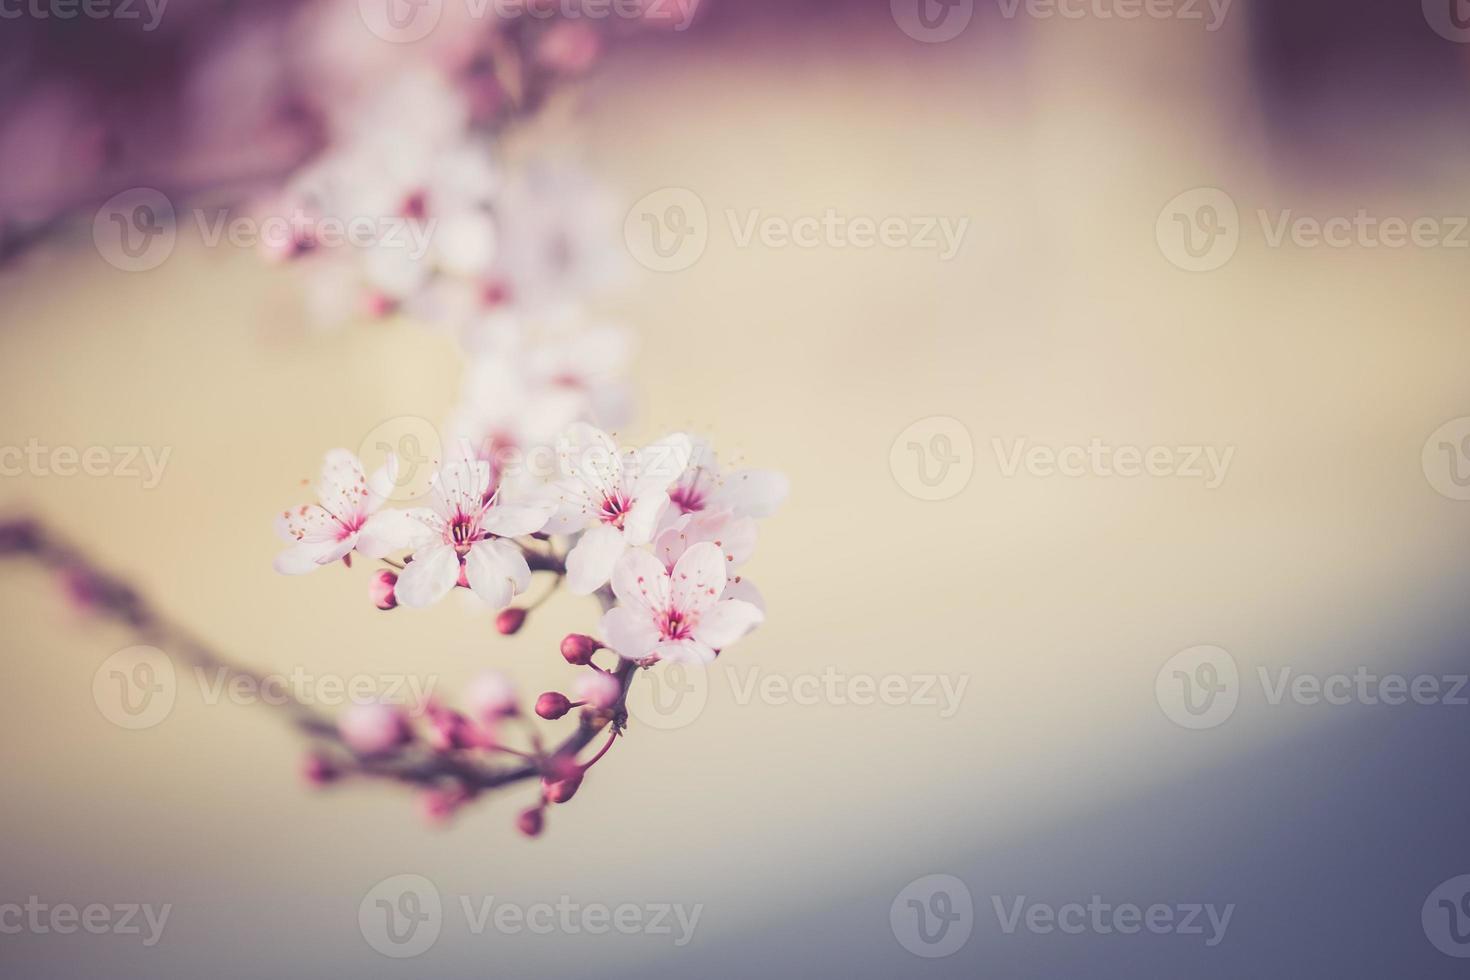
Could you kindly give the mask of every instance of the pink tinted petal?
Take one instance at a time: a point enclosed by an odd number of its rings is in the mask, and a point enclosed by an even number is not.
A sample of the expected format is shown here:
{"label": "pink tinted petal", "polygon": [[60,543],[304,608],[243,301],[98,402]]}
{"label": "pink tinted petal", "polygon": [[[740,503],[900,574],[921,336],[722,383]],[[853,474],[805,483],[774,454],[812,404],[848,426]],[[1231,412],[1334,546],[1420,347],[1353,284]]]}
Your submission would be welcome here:
{"label": "pink tinted petal", "polygon": [[681,612],[698,614],[714,605],[726,586],[726,557],[717,545],[706,542],[691,546],[678,561],[670,577],[673,608]]}
{"label": "pink tinted petal", "polygon": [[658,644],[653,651],[659,660],[677,663],[708,664],[713,662],[717,656],[715,650],[703,643],[690,639],[686,639]]}
{"label": "pink tinted petal", "polygon": [[284,540],[310,543],[336,541],[342,530],[342,526],[328,511],[317,505],[307,505],[282,513],[276,520],[276,531]]}
{"label": "pink tinted petal", "polygon": [[624,518],[623,529],[629,543],[636,546],[647,544],[651,540],[659,518],[669,501],[667,494],[661,491],[642,494],[636,499]]}
{"label": "pink tinted petal", "polygon": [[712,495],[711,504],[731,509],[740,516],[765,518],[774,514],[789,493],[789,479],[778,471],[753,469],[740,471],[726,475],[722,486]]}
{"label": "pink tinted petal", "polygon": [[603,525],[591,529],[584,533],[566,559],[568,589],[575,595],[590,595],[608,581],[618,560],[626,549],[626,543],[621,532],[615,528]]}
{"label": "pink tinted petal", "polygon": [[396,597],[401,605],[412,607],[425,607],[439,600],[455,586],[459,571],[459,561],[455,550],[448,545],[436,544],[415,552],[414,558],[400,574],[395,590]]}
{"label": "pink tinted petal", "polygon": [[729,567],[735,567],[744,564],[753,556],[758,532],[758,525],[754,518],[744,517],[731,520],[721,532],[716,540],[729,560]]}
{"label": "pink tinted petal", "polygon": [[733,644],[765,620],[762,611],[751,603],[735,599],[727,599],[718,602],[711,608],[702,613],[693,630],[693,635],[695,639],[716,649],[723,649]]}
{"label": "pink tinted petal", "polygon": [[647,552],[635,549],[626,552],[620,559],[612,572],[611,581],[614,592],[620,602],[642,613],[651,620],[654,615],[668,610],[670,602],[669,575],[659,560]]}
{"label": "pink tinted petal", "polygon": [[368,518],[357,536],[356,549],[369,558],[381,558],[395,552],[422,546],[430,536],[430,530],[409,512],[401,510],[387,510],[376,513]]}
{"label": "pink tinted petal", "polygon": [[[500,609],[509,605],[517,591],[517,580],[520,576],[520,571],[507,555],[497,550],[494,546],[502,543],[483,539],[472,546],[465,558],[464,564],[467,581],[473,593],[493,608]],[[523,568],[526,562],[517,549],[510,548]],[[525,578],[529,580],[529,569],[525,569]]]}
{"label": "pink tinted petal", "polygon": [[606,612],[601,621],[600,630],[604,644],[624,658],[630,660],[640,660],[649,655],[660,639],[660,635],[652,621],[642,610],[620,605]]}
{"label": "pink tinted petal", "polygon": [[753,605],[765,614],[766,609],[766,603],[759,589],[748,578],[741,577],[728,582],[720,600],[738,600],[747,602]]}
{"label": "pink tinted petal", "polygon": [[333,449],[326,456],[316,490],[320,502],[331,513],[344,520],[364,512],[369,494],[365,475],[361,463],[355,455],[344,449]]}
{"label": "pink tinted petal", "polygon": [[619,682],[612,675],[599,671],[584,671],[575,682],[575,689],[578,700],[584,700],[601,709],[607,709],[616,704],[621,692]]}
{"label": "pink tinted petal", "polygon": [[309,573],[318,569],[325,563],[318,559],[335,551],[340,543],[333,541],[326,542],[304,542],[278,553],[273,562],[274,569],[281,574],[299,575]]}
{"label": "pink tinted petal", "polygon": [[396,454],[389,453],[383,466],[374,472],[368,479],[368,495],[365,501],[364,510],[368,513],[373,513],[379,510],[387,500],[391,499],[398,488],[400,465]]}
{"label": "pink tinted petal", "polygon": [[616,444],[607,434],[587,423],[575,423],[567,428],[558,438],[556,447],[561,472],[596,490],[605,490],[621,486],[623,479],[623,467]]}
{"label": "pink tinted petal", "polygon": [[585,485],[578,481],[570,480],[562,480],[552,486],[556,497],[556,509],[543,530],[552,534],[569,535],[585,528],[595,521],[595,508],[590,499]]}
{"label": "pink tinted petal", "polygon": [[514,537],[531,534],[541,531],[546,525],[555,510],[552,504],[544,505],[498,505],[490,508],[485,514],[481,522],[483,528],[500,537]]}
{"label": "pink tinted petal", "polygon": [[637,454],[637,467],[632,486],[633,496],[640,497],[657,492],[665,492],[687,469],[694,449],[689,437],[681,433],[674,433],[645,447]]}

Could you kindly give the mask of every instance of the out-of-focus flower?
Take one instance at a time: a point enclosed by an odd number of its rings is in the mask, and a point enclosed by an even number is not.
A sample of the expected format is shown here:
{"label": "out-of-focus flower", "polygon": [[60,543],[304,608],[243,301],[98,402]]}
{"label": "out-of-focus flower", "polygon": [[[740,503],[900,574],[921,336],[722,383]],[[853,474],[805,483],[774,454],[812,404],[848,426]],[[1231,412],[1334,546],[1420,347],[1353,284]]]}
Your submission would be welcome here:
{"label": "out-of-focus flower", "polygon": [[630,546],[648,545],[669,498],[666,489],[687,466],[691,449],[688,437],[675,433],[639,451],[624,453],[606,433],[587,423],[574,424],[558,439],[557,456],[564,478],[556,484],[559,497],[558,511],[547,528],[555,533],[585,531],[566,558],[568,588],[575,594],[590,594],[607,582],[618,560]]}
{"label": "out-of-focus flower", "polygon": [[784,474],[772,470],[746,469],[729,472],[722,472],[716,454],[706,439],[695,439],[691,464],[668,491],[677,513],[687,514],[708,510],[728,510],[738,517],[768,517],[774,514],[789,493],[789,481]]}
{"label": "out-of-focus flower", "polygon": [[345,743],[356,752],[365,755],[378,755],[389,751],[407,742],[411,737],[412,733],[403,710],[395,705],[375,703],[354,705],[343,712],[338,725],[339,731]]}
{"label": "out-of-focus flower", "polygon": [[582,673],[577,679],[575,686],[577,698],[599,709],[606,710],[612,708],[617,702],[621,694],[620,686],[615,676],[600,670],[590,670]]}
{"label": "out-of-focus flower", "polygon": [[706,664],[713,661],[717,653],[733,644],[763,620],[762,612],[749,602],[736,599],[720,600],[727,582],[725,555],[712,543],[701,543],[688,549],[670,572],[648,551],[629,550],[618,562],[612,576],[612,587],[620,603],[604,615],[601,626],[606,643],[624,658],[639,662],[669,661]]}

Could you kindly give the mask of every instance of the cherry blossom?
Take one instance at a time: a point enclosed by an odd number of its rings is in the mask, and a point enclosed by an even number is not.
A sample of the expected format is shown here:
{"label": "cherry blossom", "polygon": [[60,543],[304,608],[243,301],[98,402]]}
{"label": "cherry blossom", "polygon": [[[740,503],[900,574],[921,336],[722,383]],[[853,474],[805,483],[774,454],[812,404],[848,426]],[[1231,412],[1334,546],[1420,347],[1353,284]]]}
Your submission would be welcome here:
{"label": "cherry blossom", "polygon": [[566,559],[568,588],[575,594],[589,595],[608,581],[619,559],[629,547],[648,545],[669,499],[666,489],[687,466],[692,447],[687,436],[676,433],[633,453],[622,451],[608,434],[590,424],[579,423],[569,427],[557,442],[558,461],[565,478],[558,482],[559,508],[548,529],[555,533],[584,532]]}
{"label": "cherry blossom", "polygon": [[432,508],[417,508],[407,513],[425,529],[410,561],[400,574],[394,591],[401,606],[425,607],[441,599],[457,584],[463,584],[495,609],[503,608],[529,586],[531,573],[522,549],[506,539],[538,532],[545,526],[555,507],[534,502],[515,504],[500,503],[492,489],[491,466],[485,461],[466,459],[449,462],[436,475],[432,489]]}
{"label": "cherry blossom", "polygon": [[619,604],[604,615],[601,627],[608,646],[624,658],[642,663],[666,661],[706,664],[764,620],[762,612],[752,603],[738,599],[720,600],[727,583],[725,555],[718,546],[708,542],[690,546],[670,571],[651,553],[634,549],[621,556],[612,575],[612,586]]}
{"label": "cherry blossom", "polygon": [[401,511],[379,511],[392,489],[397,463],[393,458],[368,481],[358,457],[343,448],[327,453],[316,489],[318,503],[283,512],[277,519],[277,534],[294,545],[277,555],[273,567],[283,574],[302,574],[346,558],[354,549],[370,558],[379,558],[405,546],[416,530]]}
{"label": "cherry blossom", "polygon": [[722,472],[716,455],[707,440],[695,439],[690,465],[668,491],[674,505],[669,520],[678,514],[687,514],[708,510],[727,510],[740,517],[770,517],[789,494],[789,481],[784,474],[772,470],[746,469],[729,472]]}

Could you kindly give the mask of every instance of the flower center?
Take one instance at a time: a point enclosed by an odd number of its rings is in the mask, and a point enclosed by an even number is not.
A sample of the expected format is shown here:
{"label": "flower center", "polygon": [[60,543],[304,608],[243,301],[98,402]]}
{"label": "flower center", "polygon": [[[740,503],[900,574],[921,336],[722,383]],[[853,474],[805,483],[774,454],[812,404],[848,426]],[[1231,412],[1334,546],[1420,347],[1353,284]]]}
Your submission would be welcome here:
{"label": "flower center", "polygon": [[598,516],[602,522],[621,529],[626,518],[627,513],[633,504],[630,498],[620,490],[608,492],[604,497]]}
{"label": "flower center", "polygon": [[486,536],[479,526],[480,514],[467,514],[461,511],[457,513],[446,529],[446,543],[451,544],[462,558],[467,553],[474,542]]}
{"label": "flower center", "polygon": [[658,623],[663,639],[668,640],[678,640],[688,638],[697,622],[697,616],[671,608],[659,615]]}

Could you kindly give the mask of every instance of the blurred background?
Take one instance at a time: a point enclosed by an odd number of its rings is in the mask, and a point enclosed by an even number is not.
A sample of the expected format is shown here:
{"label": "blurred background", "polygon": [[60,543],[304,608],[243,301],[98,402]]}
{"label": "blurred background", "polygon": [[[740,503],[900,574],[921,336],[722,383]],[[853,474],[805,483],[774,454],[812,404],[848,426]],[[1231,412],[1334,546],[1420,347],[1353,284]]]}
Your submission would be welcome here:
{"label": "blurred background", "polygon": [[[620,743],[534,842],[511,826],[533,789],[510,789],[431,829],[411,796],[383,785],[303,786],[300,739],[269,706],[230,704],[185,675],[163,723],[126,731],[99,709],[93,676],[132,636],[70,604],[54,577],[19,561],[0,565],[5,687],[0,902],[170,904],[162,936],[0,933],[0,972],[13,977],[792,976],[1461,977],[1470,943],[1466,698],[1470,509],[1467,14],[1452,0],[1409,3],[803,2],[708,0],[685,30],[646,31],[610,43],[576,96],[517,134],[595,169],[619,203],[601,219],[627,268],[594,309],[635,331],[633,442],[676,428],[707,433],[742,464],[784,470],[793,487],[748,570],[767,598],[768,622],[704,674],[664,677]],[[367,568],[277,576],[270,522],[334,445],[358,446],[385,420],[450,412],[460,371],[453,340],[399,315],[316,327],[295,279],[251,250],[210,243],[185,220],[167,260],[142,272],[119,268],[93,235],[98,207],[129,187],[157,188],[177,203],[240,201],[295,169],[323,143],[299,104],[327,84],[281,65],[289,5],[171,2],[152,33],[115,21],[21,16],[1,21],[0,175],[7,261],[0,271],[0,446],[167,448],[160,479],[6,471],[0,515],[44,519],[216,648],[256,670],[341,677],[409,675],[454,692],[487,666],[506,670],[529,695],[568,684],[556,642],[595,623],[595,603],[558,594],[514,638],[495,635],[490,613],[457,603],[383,616],[366,604]],[[579,905],[699,908],[693,930],[612,932],[475,927],[485,901],[527,908],[564,899]],[[397,875],[423,876],[444,904],[436,942],[412,959],[381,956],[364,933],[358,908]],[[1046,910],[1087,903],[1172,909],[1170,929],[1047,928]],[[1118,448],[1159,449],[1160,465],[1128,477]],[[894,221],[892,238],[858,245],[857,220]],[[695,244],[659,253],[659,221]],[[830,214],[814,245],[781,237]]]}

